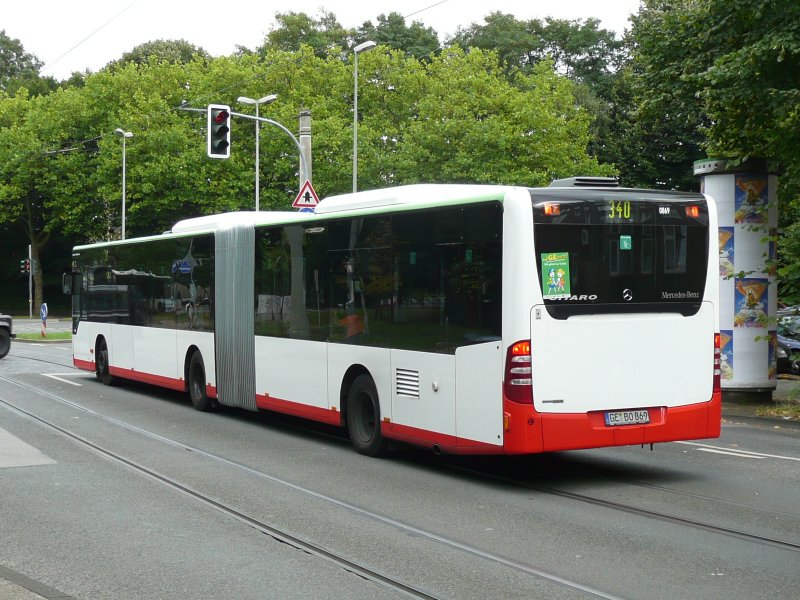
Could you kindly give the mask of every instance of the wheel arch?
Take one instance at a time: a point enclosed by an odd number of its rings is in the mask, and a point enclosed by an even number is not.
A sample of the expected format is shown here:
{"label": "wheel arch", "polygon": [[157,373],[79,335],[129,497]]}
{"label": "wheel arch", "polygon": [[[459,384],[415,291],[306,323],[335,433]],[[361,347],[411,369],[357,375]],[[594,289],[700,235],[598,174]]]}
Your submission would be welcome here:
{"label": "wheel arch", "polygon": [[189,369],[192,358],[195,353],[200,353],[202,358],[202,354],[200,350],[197,345],[192,344],[187,348],[184,359],[183,372],[183,383],[184,391],[188,393],[189,389]]}
{"label": "wheel arch", "polygon": [[[347,422],[347,398],[351,387],[356,378],[363,374],[370,376],[374,383],[374,378],[368,369],[363,364],[353,364],[346,371],[342,379],[339,397],[339,402],[341,417],[341,424],[344,426]],[[379,397],[379,405],[380,403],[380,395]]]}
{"label": "wheel arch", "polygon": [[109,364],[110,362],[110,354],[111,350],[104,333],[98,333],[95,338],[94,345],[94,359],[95,363],[96,363],[101,344],[105,344],[108,352],[109,352]]}

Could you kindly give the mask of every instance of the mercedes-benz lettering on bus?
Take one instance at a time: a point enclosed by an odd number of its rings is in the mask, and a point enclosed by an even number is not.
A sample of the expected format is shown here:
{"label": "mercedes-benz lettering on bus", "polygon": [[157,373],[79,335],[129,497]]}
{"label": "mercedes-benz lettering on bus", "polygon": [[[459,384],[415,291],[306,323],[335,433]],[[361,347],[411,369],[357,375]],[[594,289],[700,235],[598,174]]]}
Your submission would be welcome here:
{"label": "mercedes-benz lettering on bus", "polygon": [[163,235],[75,247],[73,254],[73,363],[108,384],[120,377],[187,391],[196,409],[207,410],[218,404],[256,411],[277,411],[346,427],[356,449],[371,456],[384,450],[388,439],[453,453],[514,454],[716,437],[720,431],[717,223],[713,200],[704,195],[619,188],[607,179],[577,178],[542,188],[448,185],[415,185],[326,198],[313,213],[263,212],[232,213],[184,220]]}

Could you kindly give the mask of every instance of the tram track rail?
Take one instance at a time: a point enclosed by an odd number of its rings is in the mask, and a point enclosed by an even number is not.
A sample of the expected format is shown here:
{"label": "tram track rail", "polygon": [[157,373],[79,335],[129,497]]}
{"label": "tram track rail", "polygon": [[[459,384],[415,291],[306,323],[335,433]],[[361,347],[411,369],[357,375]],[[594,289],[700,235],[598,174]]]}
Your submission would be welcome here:
{"label": "tram track rail", "polygon": [[[705,522],[689,518],[566,490],[551,486],[538,485],[531,482],[486,471],[458,466],[442,464],[442,468],[526,488],[537,492],[659,521],[666,522],[752,543],[800,553],[800,544]],[[560,577],[496,556],[487,554],[479,550],[382,516],[253,469],[240,463],[195,447],[190,446],[93,411],[68,400],[16,381],[0,376],[0,380],[4,380],[78,409],[90,412],[99,418],[176,447],[187,450],[247,472],[252,475],[262,478],[369,517],[415,534],[430,538],[473,554],[536,576],[562,583]],[[752,510],[763,511],[727,501],[632,481],[631,484],[653,489],[657,491],[694,496],[705,500]],[[37,359],[41,362],[49,363],[64,367],[62,363]],[[591,590],[592,594],[604,597],[599,591]],[[315,430],[318,435],[331,435]],[[299,424],[290,426],[303,429]]]}
{"label": "tram track rail", "polygon": [[[173,447],[188,451],[239,470],[257,478],[281,485],[295,491],[390,527],[535,578],[583,593],[588,597],[610,600],[622,600],[620,597],[565,578],[557,574],[457,541],[374,512],[269,474],[228,458],[147,430],[113,417],[108,416],[52,393],[1,375],[0,380],[89,414],[106,422]],[[268,523],[250,516],[235,507],[211,497],[149,467],[121,455],[1,397],[0,404],[64,436],[106,458],[226,515],[290,546],[332,563],[358,576],[410,598],[429,599],[438,597],[346,557],[311,541],[303,539]]]}

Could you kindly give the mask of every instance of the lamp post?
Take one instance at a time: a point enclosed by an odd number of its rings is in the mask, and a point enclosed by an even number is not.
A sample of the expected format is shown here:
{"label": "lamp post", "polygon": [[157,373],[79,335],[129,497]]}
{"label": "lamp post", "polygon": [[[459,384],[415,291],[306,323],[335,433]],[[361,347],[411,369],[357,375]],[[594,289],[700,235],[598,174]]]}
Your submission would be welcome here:
{"label": "lamp post", "polygon": [[352,175],[353,193],[357,192],[357,156],[358,122],[358,55],[363,52],[373,49],[377,44],[373,41],[367,41],[358,45],[353,49],[354,53],[354,102],[353,149],[353,171]]}
{"label": "lamp post", "polygon": [[255,105],[255,114],[256,118],[255,125],[255,210],[260,211],[260,185],[259,181],[260,171],[260,131],[259,108],[260,104],[269,104],[277,99],[276,93],[257,99],[241,96],[236,101],[246,104]]}
{"label": "lamp post", "polygon": [[122,234],[121,238],[124,240],[126,236],[126,140],[133,137],[133,133],[129,131],[125,131],[121,128],[116,128],[114,133],[122,138],[122,218]]}

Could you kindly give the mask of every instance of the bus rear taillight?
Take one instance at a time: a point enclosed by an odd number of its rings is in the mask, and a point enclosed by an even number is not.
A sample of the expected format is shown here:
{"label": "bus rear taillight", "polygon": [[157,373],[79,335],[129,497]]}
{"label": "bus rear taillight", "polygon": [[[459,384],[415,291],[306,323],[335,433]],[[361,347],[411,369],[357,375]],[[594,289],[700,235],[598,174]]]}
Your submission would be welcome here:
{"label": "bus rear taillight", "polygon": [[720,333],[715,333],[714,338],[714,352],[713,385],[712,393],[716,393],[721,391],[721,337]]}
{"label": "bus rear taillight", "polygon": [[533,404],[532,390],[531,347],[531,340],[524,340],[511,345],[508,349],[504,377],[504,393],[508,400],[519,403]]}

